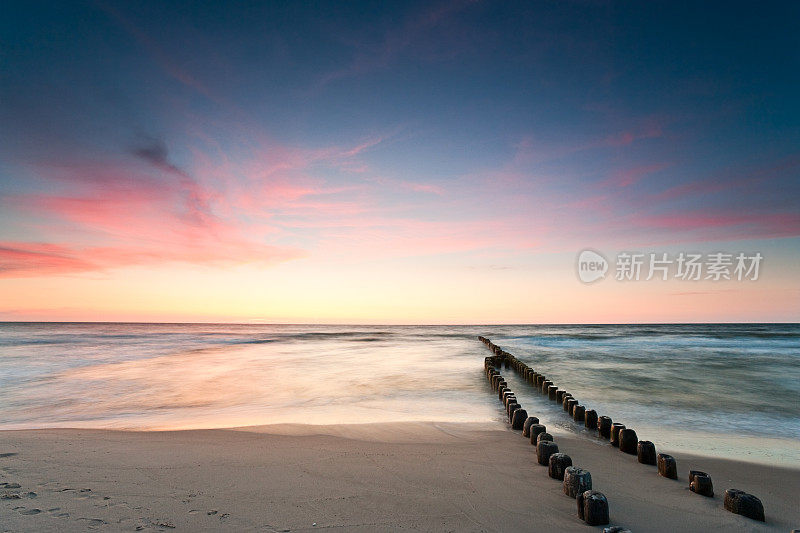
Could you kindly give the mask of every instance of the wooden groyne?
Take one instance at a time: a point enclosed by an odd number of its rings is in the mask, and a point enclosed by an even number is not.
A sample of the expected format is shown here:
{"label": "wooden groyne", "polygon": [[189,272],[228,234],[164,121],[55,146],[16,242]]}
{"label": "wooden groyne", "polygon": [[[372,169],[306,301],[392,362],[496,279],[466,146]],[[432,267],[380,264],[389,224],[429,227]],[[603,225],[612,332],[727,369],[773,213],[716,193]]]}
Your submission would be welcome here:
{"label": "wooden groyne", "polygon": [[[592,489],[591,475],[587,470],[573,466],[571,457],[559,450],[558,445],[535,416],[529,416],[527,410],[523,409],[501,373],[499,369],[509,367],[510,355],[497,347],[484,337],[478,338],[493,350],[494,355],[485,359],[484,368],[487,379],[505,407],[509,422],[513,430],[520,430],[536,447],[537,463],[548,468],[548,477],[562,482],[564,494],[576,500],[578,517],[590,525],[604,525],[609,523],[608,499],[601,493]],[[558,396],[557,391],[544,384],[542,388],[554,401]]]}
{"label": "wooden groyne", "polygon": [[[657,467],[657,474],[668,479],[677,479],[677,462],[673,456],[656,452],[656,448],[652,441],[640,440],[635,430],[613,420],[610,416],[602,415],[582,404],[567,390],[559,387],[542,373],[529,366],[485,337],[479,335],[478,339],[490,349],[493,355],[485,358],[484,365],[486,375],[492,387],[506,404],[512,429],[519,430],[536,448],[538,465],[547,466],[550,477],[563,480],[564,494],[577,499],[579,517],[591,525],[608,525],[608,499],[601,493],[593,490],[590,472],[573,465],[570,457],[561,450],[537,418],[521,408],[516,396],[500,373],[501,369],[512,369],[524,381],[548,399],[561,405],[566,415],[591,430],[597,432],[597,437],[605,440],[624,453],[636,456],[640,464]],[[725,492],[724,509],[760,521],[765,521],[763,505],[757,497],[737,489],[729,489]],[[689,474],[689,488],[693,493],[713,498],[713,485],[710,475],[705,472],[692,470]],[[508,405],[509,401],[514,403],[510,411]]]}

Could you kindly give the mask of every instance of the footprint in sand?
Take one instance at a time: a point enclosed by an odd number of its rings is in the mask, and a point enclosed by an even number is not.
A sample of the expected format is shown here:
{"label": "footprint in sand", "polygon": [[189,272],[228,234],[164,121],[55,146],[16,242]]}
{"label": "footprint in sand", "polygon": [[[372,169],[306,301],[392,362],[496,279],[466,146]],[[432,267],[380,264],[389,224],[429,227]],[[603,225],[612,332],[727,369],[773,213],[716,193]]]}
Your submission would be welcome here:
{"label": "footprint in sand", "polygon": [[107,523],[107,522],[101,519],[93,518],[80,518],[77,520],[88,522],[88,527],[96,527],[100,526],[108,524]]}
{"label": "footprint in sand", "polygon": [[46,511],[57,518],[69,518],[69,513],[65,512],[58,512],[62,510],[61,509],[60,507],[54,507],[56,508],[51,508]]}

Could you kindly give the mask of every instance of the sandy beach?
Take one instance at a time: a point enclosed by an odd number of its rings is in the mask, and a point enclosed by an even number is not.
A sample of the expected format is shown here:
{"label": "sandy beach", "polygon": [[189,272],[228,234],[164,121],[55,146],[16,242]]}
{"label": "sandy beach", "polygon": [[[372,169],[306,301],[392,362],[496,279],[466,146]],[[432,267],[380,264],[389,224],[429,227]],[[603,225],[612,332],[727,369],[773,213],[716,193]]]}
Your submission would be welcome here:
{"label": "sandy beach", "polygon": [[[526,438],[499,423],[477,424],[411,423],[315,426],[309,425],[282,425],[229,429],[153,432],[62,429],[0,432],[1,523],[3,531],[169,530],[186,531],[247,530],[270,531],[310,531],[323,528],[356,531],[416,530],[429,531],[592,531],[576,517],[575,501],[562,494],[561,483],[548,477],[546,468],[536,465],[534,450]],[[680,480],[659,478],[654,467],[646,466],[602,442],[583,435],[558,435],[555,442],[579,465],[591,470],[595,488],[609,497],[611,525],[623,525],[634,531],[788,531],[800,525],[796,496],[800,491],[800,471],[711,458],[677,455]],[[760,496],[768,518],[765,525],[724,511],[721,494],[732,486]],[[687,487],[687,472],[694,467],[712,474],[716,495],[711,499],[692,494]]]}

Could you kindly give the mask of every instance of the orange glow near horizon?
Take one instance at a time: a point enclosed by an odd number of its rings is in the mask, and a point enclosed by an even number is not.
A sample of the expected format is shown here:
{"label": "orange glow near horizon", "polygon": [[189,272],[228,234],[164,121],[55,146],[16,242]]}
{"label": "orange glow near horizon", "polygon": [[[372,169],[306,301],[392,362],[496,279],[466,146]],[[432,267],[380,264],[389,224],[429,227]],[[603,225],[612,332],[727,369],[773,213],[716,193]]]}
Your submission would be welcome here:
{"label": "orange glow near horizon", "polygon": [[571,253],[548,256],[549,266],[498,270],[435,264],[421,268],[422,260],[416,260],[417,268],[388,261],[369,265],[329,264],[322,268],[313,261],[300,259],[265,269],[246,265],[223,270],[197,267],[169,268],[128,268],[102,274],[85,274],[66,277],[34,277],[0,280],[0,290],[4,296],[0,313],[2,320],[47,321],[217,322],[270,323],[456,324],[527,323],[602,323],[788,321],[798,313],[797,289],[786,290],[792,279],[762,280],[755,282],[621,282],[610,279],[584,286],[574,276]]}

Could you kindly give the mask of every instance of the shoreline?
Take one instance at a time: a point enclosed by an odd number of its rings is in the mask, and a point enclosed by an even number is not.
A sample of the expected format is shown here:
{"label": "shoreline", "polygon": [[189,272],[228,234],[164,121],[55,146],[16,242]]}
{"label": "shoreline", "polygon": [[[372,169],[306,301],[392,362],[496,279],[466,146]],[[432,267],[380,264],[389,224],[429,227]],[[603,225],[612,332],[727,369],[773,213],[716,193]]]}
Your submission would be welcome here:
{"label": "shoreline", "polygon": [[[782,436],[768,436],[740,435],[708,431],[694,431],[669,428],[668,433],[662,428],[656,428],[651,424],[636,424],[641,437],[650,436],[658,449],[675,454],[687,454],[709,458],[727,459],[747,449],[749,454],[747,458],[739,458],[740,461],[769,466],[776,464],[792,469],[800,469],[800,441]],[[594,431],[587,430],[583,423],[575,422],[563,409],[561,405],[550,401],[513,371],[506,371],[503,375],[523,405],[531,408],[544,424],[560,435],[576,435],[599,443],[608,442],[597,439]],[[486,388],[494,394],[490,386]],[[614,416],[620,411],[613,411]]]}
{"label": "shoreline", "polygon": [[[21,498],[0,500],[5,527],[11,530],[84,531],[90,526],[99,530],[209,531],[220,528],[292,531],[325,528],[364,531],[395,529],[493,531],[547,528],[560,531],[588,531],[588,527],[576,517],[575,501],[562,494],[561,483],[548,477],[546,468],[537,465],[533,445],[501,422],[477,423],[399,422],[389,423],[326,425],[283,424],[207,430],[154,431],[59,429],[0,431],[0,483],[19,483],[18,489],[0,488],[4,494],[18,493]],[[591,471],[595,487],[609,498],[612,525],[621,525],[636,531],[704,530],[787,531],[800,525],[795,496],[800,490],[800,470],[677,453],[679,481],[664,479],[632,457],[578,435],[558,434],[555,441],[577,464]],[[721,496],[727,488],[738,488],[756,494],[763,502],[768,522],[764,524],[724,511]],[[716,495],[709,499],[688,491],[688,469],[701,469],[711,474]]]}
{"label": "shoreline", "polygon": [[[700,458],[731,460],[761,466],[777,466],[792,470],[800,470],[800,445],[794,440],[782,437],[757,436],[695,431],[673,431],[670,439],[654,441],[658,450],[675,455],[686,454]],[[453,422],[437,419],[403,420],[395,422],[373,422],[328,424],[283,422],[271,424],[257,424],[240,426],[156,427],[149,428],[133,427],[107,427],[77,426],[0,429],[0,435],[6,433],[40,431],[100,431],[138,433],[179,432],[190,431],[242,431],[277,435],[298,436],[326,435],[357,439],[362,435],[365,440],[400,443],[395,439],[386,440],[377,438],[374,431],[365,428],[396,425],[423,430],[428,426],[451,425],[480,428],[504,423],[503,416],[491,420],[464,422]],[[580,438],[601,446],[608,443],[568,417],[561,418],[560,410],[550,411],[544,409],[538,413],[541,423],[546,424],[550,433],[560,438],[567,437]],[[416,442],[424,434],[408,430],[406,440]],[[518,393],[519,398],[537,398],[533,393]],[[743,449],[748,450],[746,456],[736,455]],[[642,435],[649,434],[645,426]]]}

